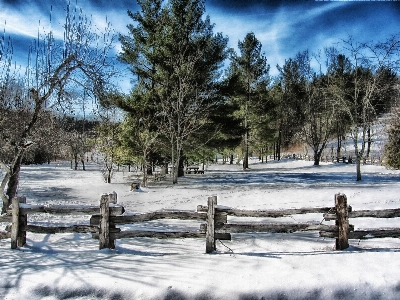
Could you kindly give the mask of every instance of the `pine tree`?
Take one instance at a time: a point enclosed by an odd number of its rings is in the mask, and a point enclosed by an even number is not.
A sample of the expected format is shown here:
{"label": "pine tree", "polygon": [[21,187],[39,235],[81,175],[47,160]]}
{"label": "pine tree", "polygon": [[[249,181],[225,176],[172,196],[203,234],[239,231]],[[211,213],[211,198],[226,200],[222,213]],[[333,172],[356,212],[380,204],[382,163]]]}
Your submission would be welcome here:
{"label": "pine tree", "polygon": [[219,69],[226,56],[227,39],[220,34],[213,34],[213,26],[208,17],[202,19],[205,9],[204,0],[171,0],[165,3],[158,0],[144,0],[139,2],[142,11],[130,15],[137,24],[129,25],[130,35],[121,38],[123,52],[120,57],[131,65],[132,71],[138,78],[140,86],[145,89],[146,93],[150,93],[157,104],[157,117],[161,118],[160,128],[163,135],[169,139],[171,147],[171,158],[173,166],[173,182],[177,184],[179,164],[185,147],[190,146],[190,136],[201,130],[206,122],[213,107],[218,106],[219,94],[218,80],[220,76]]}
{"label": "pine tree", "polygon": [[232,53],[231,60],[231,72],[230,76],[236,79],[237,83],[235,90],[234,97],[237,99],[240,106],[241,114],[245,131],[243,138],[243,150],[244,155],[243,160],[243,169],[245,170],[249,167],[248,163],[249,155],[250,123],[251,114],[256,113],[257,115],[257,106],[262,99],[261,94],[266,91],[267,86],[269,82],[269,67],[265,55],[262,51],[262,45],[252,32],[246,35],[243,41],[239,41],[238,45],[240,52],[240,56],[235,53]]}
{"label": "pine tree", "polygon": [[396,169],[400,169],[400,110],[398,110],[394,117],[393,116],[391,126],[388,133],[388,139],[387,143],[385,147],[385,155],[387,159],[387,165],[391,167]]}

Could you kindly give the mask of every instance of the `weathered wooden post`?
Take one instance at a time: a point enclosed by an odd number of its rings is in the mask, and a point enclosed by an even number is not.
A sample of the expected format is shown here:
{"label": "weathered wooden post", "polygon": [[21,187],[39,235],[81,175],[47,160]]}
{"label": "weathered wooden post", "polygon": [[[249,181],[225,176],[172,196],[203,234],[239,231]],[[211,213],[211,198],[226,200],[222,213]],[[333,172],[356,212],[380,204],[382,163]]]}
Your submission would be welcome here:
{"label": "weathered wooden post", "polygon": [[343,250],[348,248],[349,246],[348,240],[349,226],[347,199],[346,195],[342,194],[336,194],[335,196],[335,200],[336,216],[337,216],[336,223],[337,227],[338,225],[339,235],[337,239],[336,237],[336,250]]}
{"label": "weathered wooden post", "polygon": [[20,212],[19,203],[19,198],[16,197],[12,199],[12,219],[11,238],[11,249],[16,249],[18,245],[19,222]]}
{"label": "weathered wooden post", "polygon": [[210,253],[216,250],[215,239],[215,207],[217,204],[217,196],[213,196],[208,198],[208,203],[207,220],[206,241],[206,253]]}
{"label": "weathered wooden post", "polygon": [[112,229],[113,225],[112,223],[111,227],[109,219],[110,214],[109,203],[117,204],[117,195],[114,191],[112,194],[102,194],[100,202],[100,217],[99,240],[99,250],[106,248],[115,249],[115,240],[110,240],[110,226]]}

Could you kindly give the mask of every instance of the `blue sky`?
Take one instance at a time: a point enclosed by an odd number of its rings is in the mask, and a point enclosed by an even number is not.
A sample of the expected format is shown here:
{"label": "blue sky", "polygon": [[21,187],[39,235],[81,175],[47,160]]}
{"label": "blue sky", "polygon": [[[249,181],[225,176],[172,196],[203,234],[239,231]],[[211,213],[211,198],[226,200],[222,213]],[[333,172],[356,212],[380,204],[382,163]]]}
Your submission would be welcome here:
{"label": "blue sky", "polygon": [[[277,74],[276,65],[282,65],[286,59],[295,56],[297,52],[308,49],[313,52],[328,46],[333,46],[342,39],[347,39],[350,35],[357,41],[382,41],[391,35],[400,33],[400,1],[305,1],[301,0],[281,1],[257,1],[207,0],[206,5],[206,11],[215,25],[215,32],[220,32],[229,37],[229,47],[237,48],[238,40],[242,40],[248,32],[254,32],[256,36],[261,42],[271,68],[271,75]],[[66,1],[36,0],[0,0],[0,29],[6,28],[6,34],[12,36],[15,48],[15,59],[23,65],[29,44],[37,35],[40,20],[41,27],[46,27],[49,23],[50,7],[52,6],[52,27],[56,32],[56,37],[62,37],[59,24],[62,24],[65,16],[64,9]],[[134,11],[138,9],[136,1],[120,0],[78,0],[78,6],[82,7],[85,14],[92,15],[94,21],[101,29],[104,25],[107,18],[113,25],[116,31],[123,34],[127,34],[126,25],[132,22],[126,13],[127,9]]]}

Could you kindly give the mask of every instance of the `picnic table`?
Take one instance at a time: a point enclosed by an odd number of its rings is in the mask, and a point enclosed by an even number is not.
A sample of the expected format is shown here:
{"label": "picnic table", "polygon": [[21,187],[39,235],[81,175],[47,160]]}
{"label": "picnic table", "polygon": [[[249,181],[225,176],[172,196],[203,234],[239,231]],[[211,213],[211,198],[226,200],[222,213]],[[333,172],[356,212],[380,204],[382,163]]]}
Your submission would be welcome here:
{"label": "picnic table", "polygon": [[190,166],[192,167],[187,167],[186,172],[188,174],[192,174],[192,172],[195,174],[204,174],[204,170],[199,170],[199,167],[197,166]]}

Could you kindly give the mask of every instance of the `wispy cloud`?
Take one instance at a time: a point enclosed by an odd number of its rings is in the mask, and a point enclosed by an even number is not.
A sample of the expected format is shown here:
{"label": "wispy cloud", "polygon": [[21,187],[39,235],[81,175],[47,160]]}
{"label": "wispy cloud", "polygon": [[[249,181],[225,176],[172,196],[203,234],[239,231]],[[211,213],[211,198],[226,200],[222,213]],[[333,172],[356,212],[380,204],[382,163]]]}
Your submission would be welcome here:
{"label": "wispy cloud", "polygon": [[[211,20],[216,24],[215,31],[221,32],[230,38],[229,46],[236,49],[238,41],[243,39],[248,32],[254,32],[256,36],[261,42],[271,67],[271,74],[277,74],[275,66],[284,64],[285,59],[293,57],[296,53],[307,49],[312,52],[334,44],[350,36],[354,37],[357,41],[384,40],[389,34],[400,33],[400,2],[361,2],[339,1],[335,2],[298,0],[268,0],[263,1],[255,0],[206,0],[206,14],[210,14]],[[65,9],[67,1],[39,0],[0,0],[0,29],[2,29],[6,20],[6,32],[16,39],[17,48],[27,50],[30,41],[36,38],[39,30],[48,32],[51,28],[56,38],[63,39],[62,25],[65,20]],[[83,13],[92,18],[93,24],[101,30],[106,27],[106,22],[111,22],[116,33],[127,33],[126,26],[133,21],[127,16],[127,10],[137,11],[138,7],[136,1],[128,0],[78,0],[77,5],[83,8]],[[71,0],[71,7],[75,6],[76,0]],[[52,20],[50,25],[50,14],[52,6]]]}
{"label": "wispy cloud", "polygon": [[[294,1],[290,2],[276,1],[260,2],[250,1],[247,5],[243,4],[239,7],[231,6],[224,0],[216,1],[207,8],[212,21],[216,23],[216,30],[221,31],[230,38],[230,47],[237,49],[237,40],[242,40],[248,32],[253,32],[260,41],[271,65],[271,74],[277,74],[276,64],[282,65],[286,59],[293,57],[297,52],[307,50],[312,52],[320,50],[327,46],[333,46],[341,40],[352,36],[361,41],[373,39],[378,40],[383,40],[389,35],[400,31],[400,26],[398,22],[400,18],[400,4],[376,3],[342,2],[309,2]],[[393,11],[393,6],[399,9]]]}
{"label": "wispy cloud", "polygon": [[17,10],[13,9],[13,7],[3,7],[0,11],[0,19],[4,22],[3,24],[6,30],[7,34],[12,35],[21,35],[34,38],[37,36],[39,25],[42,26],[49,27],[49,13],[47,16],[47,21],[41,11],[38,10],[36,6],[23,5]]}

